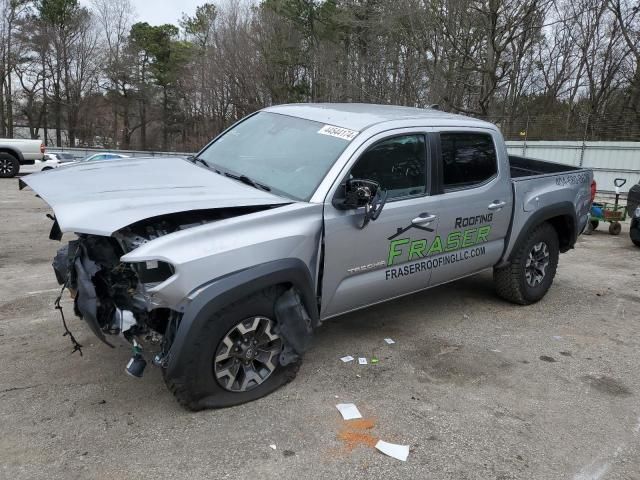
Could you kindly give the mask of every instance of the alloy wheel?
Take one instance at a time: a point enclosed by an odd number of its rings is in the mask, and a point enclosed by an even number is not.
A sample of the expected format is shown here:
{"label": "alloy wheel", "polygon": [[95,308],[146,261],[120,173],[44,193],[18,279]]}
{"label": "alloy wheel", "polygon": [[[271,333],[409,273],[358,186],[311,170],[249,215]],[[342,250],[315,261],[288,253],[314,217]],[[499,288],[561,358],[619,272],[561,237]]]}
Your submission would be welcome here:
{"label": "alloy wheel", "polygon": [[550,256],[548,247],[545,242],[539,242],[533,246],[527,258],[525,265],[525,277],[529,286],[534,287],[538,286],[544,279],[546,274],[546,270],[550,262]]}
{"label": "alloy wheel", "polygon": [[282,338],[274,332],[275,322],[267,317],[257,316],[242,321],[237,324],[227,333],[218,346],[214,359],[214,374],[219,384],[228,391],[237,392],[244,392],[256,388],[270,377],[277,367],[279,354],[282,350]]}
{"label": "alloy wheel", "polygon": [[5,158],[1,158],[0,161],[0,174],[4,174],[7,175],[11,173],[13,169],[13,161],[9,159]]}

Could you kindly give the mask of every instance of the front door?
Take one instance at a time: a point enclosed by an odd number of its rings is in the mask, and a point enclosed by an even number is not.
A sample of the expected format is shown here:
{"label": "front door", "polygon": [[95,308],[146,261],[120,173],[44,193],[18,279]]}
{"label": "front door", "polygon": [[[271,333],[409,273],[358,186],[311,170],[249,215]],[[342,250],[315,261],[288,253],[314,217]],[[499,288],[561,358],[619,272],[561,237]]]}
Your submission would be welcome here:
{"label": "front door", "polygon": [[[427,241],[423,238],[434,236],[438,225],[438,199],[429,195],[430,175],[430,162],[428,158],[427,137],[424,132],[403,131],[392,134],[387,133],[376,136],[362,146],[346,178],[377,181],[388,194],[387,202],[379,218],[362,228],[363,209],[341,210],[333,205],[335,195],[327,198],[325,205],[325,261],[322,285],[322,317],[326,318],[425,288],[429,285],[431,272],[422,261],[427,252]],[[340,196],[340,186],[335,194]]]}

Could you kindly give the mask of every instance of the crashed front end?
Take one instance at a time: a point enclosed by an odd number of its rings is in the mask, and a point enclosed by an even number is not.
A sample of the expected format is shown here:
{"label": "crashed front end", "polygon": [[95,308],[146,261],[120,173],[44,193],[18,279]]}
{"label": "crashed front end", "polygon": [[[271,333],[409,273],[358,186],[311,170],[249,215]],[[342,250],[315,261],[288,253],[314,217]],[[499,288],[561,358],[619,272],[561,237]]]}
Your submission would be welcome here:
{"label": "crashed front end", "polygon": [[[180,306],[163,304],[153,292],[166,281],[171,279],[175,272],[174,266],[160,259],[135,262],[123,262],[123,257],[149,242],[169,234],[229,218],[262,210],[266,206],[184,212],[143,220],[114,232],[111,236],[78,233],[76,238],[58,250],[53,262],[53,267],[58,283],[68,290],[73,298],[75,314],[86,322],[94,334],[107,345],[114,347],[111,336],[120,336],[133,345],[133,356],[126,369],[127,373],[136,376],[141,376],[146,363],[142,354],[142,345],[148,341],[161,347],[152,360],[158,366],[166,366],[166,359],[182,317]],[[53,226],[50,237],[58,240],[62,238],[56,221]]]}
{"label": "crashed front end", "polygon": [[[129,228],[120,231],[109,237],[89,234],[81,234],[58,250],[53,262],[57,282],[69,291],[74,303],[74,314],[84,320],[95,335],[106,344],[113,347],[112,336],[120,336],[133,345],[134,354],[126,369],[130,375],[141,376],[146,362],[141,354],[143,341],[149,340],[156,344],[161,342],[161,350],[154,358],[154,362],[161,366],[172,341],[171,332],[175,332],[179,324],[181,314],[169,308],[158,308],[150,299],[148,291],[171,277],[174,272],[173,266],[163,260],[129,263],[121,261],[121,257],[155,237],[170,232],[153,230],[152,226],[146,225],[147,238]],[[174,231],[181,227],[175,226]]]}
{"label": "crashed front end", "polygon": [[[151,256],[140,260],[138,252],[164,237],[220,221],[265,210],[288,203],[286,199],[256,189],[179,158],[136,158],[92,165],[80,164],[49,172],[32,174],[20,179],[20,189],[29,186],[54,210],[50,239],[61,240],[64,233],[75,233],[75,238],[59,250],[53,263],[57,281],[71,292],[76,315],[84,319],[94,334],[107,345],[114,346],[114,335],[123,337],[134,345],[134,360],[130,374],[142,373],[136,363],[144,365],[140,345],[144,339],[162,344],[162,350],[154,360],[161,364],[178,327],[182,314],[178,305],[200,279],[192,275],[195,284],[174,285],[169,296],[160,295],[157,291],[179,277],[178,264],[174,267],[167,258]],[[127,255],[136,259],[126,262]],[[58,299],[57,308],[62,308]]]}
{"label": "crashed front end", "polygon": [[120,257],[126,253],[124,242],[118,242],[115,238],[81,234],[77,238],[58,250],[53,265],[58,283],[68,288],[74,301],[74,308],[76,315],[84,319],[95,335],[108,345],[113,346],[104,336],[121,334],[128,340],[140,335],[148,333],[150,329],[163,334],[170,315],[166,309],[151,310],[145,295],[146,289],[170,277],[173,272],[172,266],[164,262],[146,262],[146,264],[128,264],[120,261]]}

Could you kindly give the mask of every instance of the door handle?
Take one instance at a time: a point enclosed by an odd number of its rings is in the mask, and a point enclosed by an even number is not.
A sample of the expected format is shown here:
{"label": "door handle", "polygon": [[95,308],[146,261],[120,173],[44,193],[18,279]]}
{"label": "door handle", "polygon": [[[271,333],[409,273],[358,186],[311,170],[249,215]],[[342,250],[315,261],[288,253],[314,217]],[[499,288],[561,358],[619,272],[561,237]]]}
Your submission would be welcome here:
{"label": "door handle", "polygon": [[491,210],[499,210],[503,208],[506,204],[506,202],[504,201],[495,200],[490,204],[488,205],[488,209]]}
{"label": "door handle", "polygon": [[437,217],[436,215],[431,215],[424,213],[419,216],[415,218],[412,220],[412,224],[417,225],[423,225],[428,224],[434,221]]}

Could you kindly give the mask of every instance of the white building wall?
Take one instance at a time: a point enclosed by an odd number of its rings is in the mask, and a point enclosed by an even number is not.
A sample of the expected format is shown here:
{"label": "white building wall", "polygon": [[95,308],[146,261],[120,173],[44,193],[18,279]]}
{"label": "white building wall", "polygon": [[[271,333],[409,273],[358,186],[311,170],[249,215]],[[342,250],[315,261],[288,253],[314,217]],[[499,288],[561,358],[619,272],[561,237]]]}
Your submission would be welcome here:
{"label": "white building wall", "polygon": [[621,193],[626,193],[631,186],[640,182],[640,142],[588,142],[572,141],[506,141],[509,154],[519,155],[576,166],[582,166],[593,169],[598,191],[605,192],[613,192],[615,188],[613,183],[615,178],[623,178],[628,181],[621,189]]}

